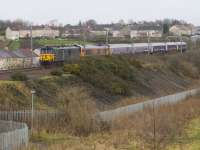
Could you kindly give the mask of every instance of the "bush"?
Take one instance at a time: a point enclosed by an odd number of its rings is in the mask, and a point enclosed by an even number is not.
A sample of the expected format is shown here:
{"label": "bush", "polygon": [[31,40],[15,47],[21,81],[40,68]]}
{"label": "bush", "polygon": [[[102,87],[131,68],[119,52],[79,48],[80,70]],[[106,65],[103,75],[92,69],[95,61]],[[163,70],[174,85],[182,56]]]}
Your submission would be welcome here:
{"label": "bush", "polygon": [[27,75],[23,73],[19,72],[16,72],[11,75],[11,79],[14,81],[27,81],[28,79]]}
{"label": "bush", "polygon": [[66,127],[68,127],[73,134],[77,135],[86,136],[90,134],[92,132],[99,130],[98,124],[94,118],[94,116],[93,116],[97,111],[96,106],[93,99],[92,98],[85,89],[77,87],[73,87],[74,88],[63,89],[62,92],[64,93],[57,98],[60,99],[60,100],[64,110],[62,111],[65,113],[65,117]]}
{"label": "bush", "polygon": [[58,70],[53,70],[55,71],[51,71],[51,75],[56,76],[62,76],[62,71]]}
{"label": "bush", "polygon": [[127,59],[119,56],[107,56],[103,57],[87,57],[83,59],[80,61],[80,65],[76,64],[68,64],[64,66],[63,70],[66,72],[78,75],[81,78],[85,81],[90,83],[91,84],[95,87],[103,89],[106,92],[113,95],[129,95],[131,90],[131,89],[130,85],[133,84],[129,82],[135,82],[135,67],[130,64]]}
{"label": "bush", "polygon": [[66,74],[67,73],[79,75],[80,73],[80,65],[78,64],[66,64],[65,66],[64,64],[63,70]]}
{"label": "bush", "polygon": [[182,75],[193,78],[198,78],[198,68],[196,68],[196,66],[189,62],[177,59],[178,58],[171,58],[173,59],[169,59],[168,64],[169,69],[173,72],[178,75]]}
{"label": "bush", "polygon": [[111,84],[111,89],[110,90],[112,91],[109,91],[113,94],[118,95],[129,95],[130,92],[128,87],[126,85],[119,82],[114,82],[112,83]]}
{"label": "bush", "polygon": [[131,59],[130,62],[130,64],[137,68],[138,69],[142,69],[143,67],[141,62],[135,59]]}

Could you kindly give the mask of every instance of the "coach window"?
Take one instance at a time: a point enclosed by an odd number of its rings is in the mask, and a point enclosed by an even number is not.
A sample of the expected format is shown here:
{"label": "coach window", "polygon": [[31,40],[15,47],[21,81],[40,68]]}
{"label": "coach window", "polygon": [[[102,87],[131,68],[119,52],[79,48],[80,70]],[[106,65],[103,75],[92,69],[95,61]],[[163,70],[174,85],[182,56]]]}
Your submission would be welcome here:
{"label": "coach window", "polygon": [[68,55],[71,56],[71,50],[68,50]]}

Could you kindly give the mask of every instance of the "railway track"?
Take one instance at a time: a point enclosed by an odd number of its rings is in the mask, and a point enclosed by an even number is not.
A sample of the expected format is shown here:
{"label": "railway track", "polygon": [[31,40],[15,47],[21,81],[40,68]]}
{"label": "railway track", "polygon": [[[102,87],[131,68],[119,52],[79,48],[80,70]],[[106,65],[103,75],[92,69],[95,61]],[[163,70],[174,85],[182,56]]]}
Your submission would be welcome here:
{"label": "railway track", "polygon": [[20,69],[16,69],[8,70],[0,71],[0,80],[9,80],[11,79],[11,75],[14,73],[18,72],[23,73],[27,75],[29,79],[36,79],[44,76],[47,75],[47,76],[50,75],[51,71],[55,70],[56,69],[58,68],[55,66],[51,66],[49,67],[38,67],[30,68]]}
{"label": "railway track", "polygon": [[1,69],[0,74],[4,74],[16,72],[26,72],[31,71],[44,69],[41,67],[32,67],[34,68],[30,68],[16,69],[6,70],[2,70]]}

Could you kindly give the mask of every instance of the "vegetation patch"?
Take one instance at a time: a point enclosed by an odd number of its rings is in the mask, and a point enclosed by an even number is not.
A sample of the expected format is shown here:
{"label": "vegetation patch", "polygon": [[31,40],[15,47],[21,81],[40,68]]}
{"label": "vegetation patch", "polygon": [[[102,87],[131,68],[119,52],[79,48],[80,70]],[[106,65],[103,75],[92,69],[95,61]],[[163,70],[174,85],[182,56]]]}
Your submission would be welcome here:
{"label": "vegetation patch", "polygon": [[28,79],[27,75],[23,73],[19,72],[16,72],[11,75],[11,79],[14,81],[27,81]]}

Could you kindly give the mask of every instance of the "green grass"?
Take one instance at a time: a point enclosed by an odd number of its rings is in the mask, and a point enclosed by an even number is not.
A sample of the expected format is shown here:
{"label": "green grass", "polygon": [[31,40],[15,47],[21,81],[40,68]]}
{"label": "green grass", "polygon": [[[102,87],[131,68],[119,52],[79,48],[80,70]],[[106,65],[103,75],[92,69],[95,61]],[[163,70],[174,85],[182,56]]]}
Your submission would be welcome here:
{"label": "green grass", "polygon": [[9,50],[15,50],[20,48],[20,40],[16,40],[14,41],[10,41],[8,45]]}
{"label": "green grass", "polygon": [[70,39],[36,39],[35,42],[38,43],[38,44],[43,46],[48,45],[63,45],[70,44],[68,45],[75,44],[84,44],[84,42],[82,41]]}
{"label": "green grass", "polygon": [[[68,39],[33,39],[33,44],[35,48],[43,46],[52,45],[69,45],[78,44],[82,45],[85,44],[89,44],[89,42],[86,42],[86,43],[80,40]],[[21,40],[8,41],[7,40],[8,44],[6,44],[10,51],[11,50],[15,50],[20,48],[24,48],[24,46],[26,47],[30,47],[29,41],[28,40],[20,39]]]}
{"label": "green grass", "polygon": [[50,144],[61,143],[65,141],[67,139],[65,134],[61,133],[47,133],[46,131],[42,131],[38,133],[34,133],[31,138],[31,141],[34,142],[41,142],[46,144]]}
{"label": "green grass", "polygon": [[188,126],[185,130],[186,134],[185,134],[177,140],[175,144],[171,145],[167,150],[200,150],[200,118],[192,120]]}

